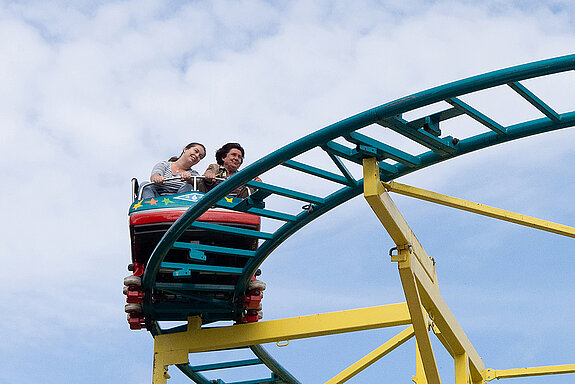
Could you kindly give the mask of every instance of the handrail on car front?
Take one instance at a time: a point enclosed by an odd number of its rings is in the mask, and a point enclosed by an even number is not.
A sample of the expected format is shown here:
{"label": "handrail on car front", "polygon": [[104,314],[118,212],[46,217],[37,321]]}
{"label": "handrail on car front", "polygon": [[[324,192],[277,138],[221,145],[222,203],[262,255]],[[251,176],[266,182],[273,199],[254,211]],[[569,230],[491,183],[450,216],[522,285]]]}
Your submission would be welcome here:
{"label": "handrail on car front", "polygon": [[[157,183],[152,182],[146,182],[139,185],[137,179],[133,177],[132,182],[132,188],[133,192],[132,197],[132,204],[137,200],[142,200],[142,195],[144,188],[148,187]],[[205,179],[205,176],[197,176],[193,175],[193,190],[197,191],[197,179]],[[164,178],[164,181],[181,180],[181,175],[175,175],[177,176]],[[223,178],[214,178],[215,181],[221,182],[227,179]],[[248,194],[252,194],[249,188],[248,189]]]}

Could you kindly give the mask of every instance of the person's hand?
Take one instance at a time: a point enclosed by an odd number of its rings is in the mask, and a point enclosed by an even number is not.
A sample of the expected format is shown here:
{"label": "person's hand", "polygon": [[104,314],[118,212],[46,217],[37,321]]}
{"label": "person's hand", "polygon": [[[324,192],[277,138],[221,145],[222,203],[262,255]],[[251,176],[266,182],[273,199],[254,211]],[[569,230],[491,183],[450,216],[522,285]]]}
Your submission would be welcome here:
{"label": "person's hand", "polygon": [[181,174],[181,180],[188,181],[192,179],[192,176],[190,172],[186,171]]}
{"label": "person's hand", "polygon": [[164,184],[165,182],[164,177],[158,174],[153,174],[150,179],[153,183],[160,184]]}
{"label": "person's hand", "polygon": [[204,174],[204,176],[205,180],[209,182],[213,182],[215,179],[215,173],[212,171],[207,170]]}

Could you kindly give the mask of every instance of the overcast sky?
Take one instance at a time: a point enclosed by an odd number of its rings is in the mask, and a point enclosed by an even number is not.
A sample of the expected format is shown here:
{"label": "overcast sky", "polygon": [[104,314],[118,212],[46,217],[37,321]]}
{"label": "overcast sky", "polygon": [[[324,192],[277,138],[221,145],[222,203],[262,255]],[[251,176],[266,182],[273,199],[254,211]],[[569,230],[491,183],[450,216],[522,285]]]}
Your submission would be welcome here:
{"label": "overcast sky", "polygon": [[[569,1],[450,1],[446,0],[316,1],[180,1],[142,0],[122,1],[0,1],[0,165],[3,170],[2,214],[0,330],[0,383],[151,383],[153,340],[146,331],[131,332],[125,320],[122,284],[130,258],[127,221],[131,177],[146,180],[154,163],[180,153],[183,146],[195,140],[207,145],[208,155],[196,168],[201,172],[212,161],[215,150],[226,141],[239,141],[245,146],[247,164],[315,130],[372,107],[427,88],[509,66],[572,53],[575,42],[575,6]],[[443,296],[489,369],[575,363],[573,240],[396,196],[395,200],[428,253],[435,258]],[[274,252],[261,268],[269,288],[263,303],[266,320],[404,301],[397,272],[386,254],[393,244],[363,199],[358,197],[299,232]],[[405,177],[401,182],[574,226],[572,166],[575,160],[573,128],[480,151]],[[293,342],[287,347],[268,346],[273,355],[304,383],[324,382],[400,330],[385,331]],[[414,367],[414,342],[409,342],[385,361],[350,382],[411,383]],[[574,111],[573,82],[556,81],[549,94],[560,112]],[[436,346],[444,383],[452,381],[452,364],[440,346]],[[574,375],[514,380],[523,383],[569,383]],[[174,367],[170,383],[188,382]]]}

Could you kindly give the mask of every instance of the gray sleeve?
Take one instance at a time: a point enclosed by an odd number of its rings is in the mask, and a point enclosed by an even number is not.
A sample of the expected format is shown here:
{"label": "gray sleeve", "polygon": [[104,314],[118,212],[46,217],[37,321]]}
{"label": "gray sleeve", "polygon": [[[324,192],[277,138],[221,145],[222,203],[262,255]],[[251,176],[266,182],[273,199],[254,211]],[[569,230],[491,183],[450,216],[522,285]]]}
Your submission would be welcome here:
{"label": "gray sleeve", "polygon": [[153,167],[151,174],[151,176],[155,174],[160,174],[158,175],[164,176],[166,170],[169,165],[169,162],[167,161],[163,161],[158,163]]}

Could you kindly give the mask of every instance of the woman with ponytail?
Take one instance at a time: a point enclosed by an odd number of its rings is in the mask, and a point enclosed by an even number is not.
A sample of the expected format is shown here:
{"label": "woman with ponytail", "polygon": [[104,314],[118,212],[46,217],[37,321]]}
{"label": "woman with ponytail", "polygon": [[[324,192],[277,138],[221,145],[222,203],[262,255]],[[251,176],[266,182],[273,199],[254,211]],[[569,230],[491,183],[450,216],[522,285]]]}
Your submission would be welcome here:
{"label": "woman with ponytail", "polygon": [[[142,198],[147,198],[156,197],[165,194],[170,194],[177,193],[180,187],[188,181],[192,180],[194,176],[201,176],[198,172],[191,168],[206,156],[206,150],[204,145],[196,142],[192,142],[185,147],[179,157],[173,157],[166,161],[162,161],[155,165],[152,170],[150,180],[154,184],[144,188],[142,194]],[[180,180],[165,180],[180,175]]]}

